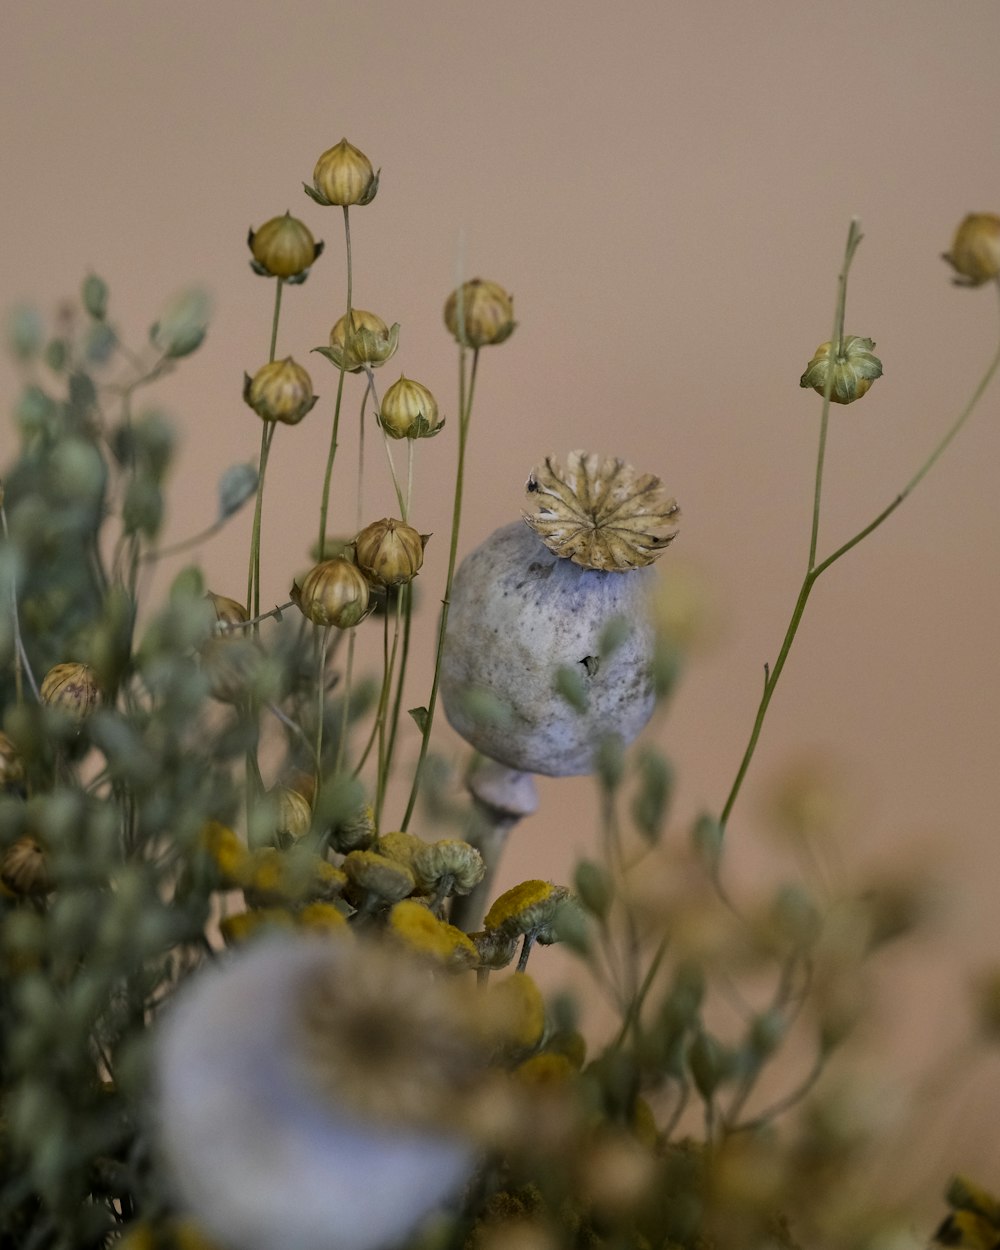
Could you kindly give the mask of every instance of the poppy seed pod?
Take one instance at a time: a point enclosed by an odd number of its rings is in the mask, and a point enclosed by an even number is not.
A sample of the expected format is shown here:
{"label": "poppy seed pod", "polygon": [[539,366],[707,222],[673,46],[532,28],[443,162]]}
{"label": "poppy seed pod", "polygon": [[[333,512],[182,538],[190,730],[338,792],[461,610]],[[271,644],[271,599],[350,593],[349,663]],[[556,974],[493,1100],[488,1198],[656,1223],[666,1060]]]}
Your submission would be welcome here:
{"label": "poppy seed pod", "polygon": [[497,283],[477,278],[465,283],[450,294],[445,304],[444,318],[447,328],[461,345],[475,348],[503,343],[512,334],[517,324],[514,320],[512,297]]}
{"label": "poppy seed pod", "polygon": [[371,202],[377,193],[379,176],[373,169],[371,162],[364,153],[343,138],[340,142],[321,155],[314,169],[313,186],[304,185],[307,194],[318,203],[327,206],[362,206]]}
{"label": "poppy seed pod", "polygon": [[[450,724],[479,752],[516,771],[560,776],[591,772],[598,746],[607,738],[631,742],[650,717],[656,700],[651,671],[656,641],[647,605],[653,570],[625,564],[590,568],[570,557],[589,549],[602,559],[605,548],[636,565],[657,556],[676,531],[677,504],[666,497],[657,479],[648,479],[620,462],[574,452],[565,468],[550,459],[528,481],[557,483],[565,515],[540,518],[554,523],[545,539],[522,521],[500,528],[461,563],[454,580],[441,669],[441,698]],[[630,502],[635,508],[636,532],[627,529]],[[610,505],[613,482],[622,493],[617,507]],[[547,498],[541,511],[557,513]],[[553,544],[569,554],[556,555]]]}
{"label": "poppy seed pod", "polygon": [[997,278],[1000,273],[1000,216],[990,213],[968,214],[956,231],[950,252],[941,257],[948,262],[956,272],[955,284],[975,287]]}
{"label": "poppy seed pod", "polygon": [[370,611],[368,584],[363,574],[353,563],[341,556],[315,565],[291,590],[290,596],[306,617],[316,625],[349,628],[360,622]]}
{"label": "poppy seed pod", "polygon": [[385,518],[369,525],[359,533],[355,541],[357,565],[373,582],[385,587],[401,585],[413,580],[422,565],[424,548],[429,535],[422,535],[406,523],[390,518]]}
{"label": "poppy seed pod", "polygon": [[247,241],[253,256],[251,267],[262,276],[274,276],[296,282],[303,281],[312,265],[322,252],[324,245],[322,241],[317,243],[306,225],[287,212],[282,216],[270,219],[257,230],[250,229]]}
{"label": "poppy seed pod", "polygon": [[252,376],[244,375],[243,399],[265,421],[277,421],[291,425],[298,424],[317,402],[318,397],[313,393],[312,382],[308,372],[289,356],[283,360],[268,362]]}

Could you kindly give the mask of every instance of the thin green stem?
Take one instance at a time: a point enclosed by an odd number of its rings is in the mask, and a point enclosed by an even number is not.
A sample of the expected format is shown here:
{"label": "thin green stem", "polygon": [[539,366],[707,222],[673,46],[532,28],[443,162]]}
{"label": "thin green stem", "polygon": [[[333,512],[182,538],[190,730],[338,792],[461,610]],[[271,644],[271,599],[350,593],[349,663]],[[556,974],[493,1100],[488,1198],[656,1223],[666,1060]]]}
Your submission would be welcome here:
{"label": "thin green stem", "polygon": [[429,745],[440,681],[441,664],[449,611],[451,590],[456,565],[463,497],[465,456],[478,364],[479,348],[473,349],[471,370],[466,378],[466,348],[461,345],[459,355],[459,419],[458,454],[448,566],[438,633],[433,679],[425,717],[418,760],[415,768],[409,799],[400,829],[406,832],[414,809]]}
{"label": "thin green stem", "polygon": [[[326,533],[332,475],[338,444],[338,436],[345,375],[345,369],[342,363],[339,373],[330,442],[325,469],[321,499],[318,550],[320,559],[325,559]],[[349,337],[351,324],[353,279],[352,272],[352,253],[348,206],[343,206],[346,256],[347,305],[345,317],[345,344]]]}
{"label": "thin green stem", "polygon": [[[275,427],[274,421],[265,421],[262,432],[254,517],[251,540],[246,610],[248,614],[255,617],[260,614],[260,541],[263,497],[267,462]],[[276,283],[269,351],[269,363],[274,363],[284,280],[278,276]]]}
{"label": "thin green stem", "polygon": [[[902,490],[876,517],[827,557],[817,563],[811,555],[809,568],[804,578],[775,664],[767,673],[764,689],[747,746],[720,817],[720,823],[724,831],[755,750],[767,710],[799,627],[812,586],[824,572],[884,523],[930,471],[967,422],[1000,367],[1000,342],[995,353],[971,396],[947,431]],[[996,288],[1000,296],[1000,282]]]}

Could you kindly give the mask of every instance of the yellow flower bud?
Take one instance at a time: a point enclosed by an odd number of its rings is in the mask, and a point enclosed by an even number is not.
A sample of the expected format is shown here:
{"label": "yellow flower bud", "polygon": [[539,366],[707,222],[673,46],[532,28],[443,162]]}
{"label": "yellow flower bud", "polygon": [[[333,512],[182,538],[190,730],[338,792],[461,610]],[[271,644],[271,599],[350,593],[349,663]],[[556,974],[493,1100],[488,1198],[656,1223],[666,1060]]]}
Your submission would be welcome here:
{"label": "yellow flower bud", "polygon": [[512,333],[516,326],[513,316],[512,298],[495,282],[476,278],[465,283],[448,297],[444,310],[444,318],[447,328],[460,344],[475,348],[504,342]]}
{"label": "yellow flower bud", "polygon": [[316,202],[325,206],[362,206],[371,202],[377,193],[379,176],[364,153],[343,138],[340,142],[323,153],[315,165],[312,188],[304,184],[306,192]]}
{"label": "yellow flower bud", "polygon": [[352,563],[341,556],[316,565],[298,582],[291,589],[290,596],[306,617],[316,625],[349,628],[359,623],[371,610],[368,584],[362,572]]}
{"label": "yellow flower bud", "polygon": [[400,379],[387,388],[383,396],[378,418],[379,426],[393,439],[433,437],[442,427],[445,421],[438,421],[438,405],[432,393],[421,384],[401,375]]}
{"label": "yellow flower bud", "polygon": [[820,344],[800,380],[800,386],[813,389],[823,396],[829,374],[833,370],[833,380],[830,398],[835,403],[848,404],[862,397],[882,374],[882,362],[873,354],[874,340],[853,335],[846,335],[841,342],[839,351],[834,355],[832,342]]}
{"label": "yellow flower bud", "polygon": [[261,276],[276,276],[295,283],[303,283],[311,266],[323,251],[324,243],[316,241],[306,225],[286,211],[285,215],[270,219],[256,231],[250,229],[247,241],[253,256],[251,267]]}
{"label": "yellow flower bud", "polygon": [[976,287],[1000,276],[1000,216],[989,213],[968,214],[957,229],[950,252],[943,254],[943,258],[952,266],[958,275],[954,280],[957,285]]}
{"label": "yellow flower bud", "polygon": [[41,683],[40,694],[43,703],[60,709],[79,725],[91,714],[99,700],[99,690],[95,672],[90,666],[80,663],[69,662],[56,665],[49,670]]}
{"label": "yellow flower bud", "polygon": [[416,951],[429,956],[452,968],[468,968],[476,966],[479,961],[476,947],[469,937],[459,929],[435,917],[425,904],[414,899],[407,898],[395,904],[389,913],[388,924],[390,933],[400,938]]}
{"label": "yellow flower bud", "polygon": [[367,526],[358,535],[355,541],[357,565],[374,582],[384,587],[401,585],[413,580],[422,565],[424,548],[428,535],[422,535],[405,523],[391,518],[385,518]]}
{"label": "yellow flower bud", "polygon": [[562,906],[569,896],[569,891],[550,882],[532,879],[513,887],[498,897],[489,910],[484,920],[484,928],[487,933],[494,931],[504,937],[535,936],[550,928]]}
{"label": "yellow flower bud", "polygon": [[390,327],[377,315],[361,309],[351,309],[349,332],[347,314],[337,321],[330,332],[330,346],[314,349],[345,371],[355,373],[363,371],[366,366],[374,369],[383,364],[394,355],[398,347],[399,326],[397,322]]}
{"label": "yellow flower bud", "polygon": [[265,421],[278,421],[291,425],[297,424],[312,409],[318,398],[313,392],[311,379],[306,370],[288,357],[280,361],[273,361],[261,367],[252,378],[245,374],[243,396],[246,403]]}

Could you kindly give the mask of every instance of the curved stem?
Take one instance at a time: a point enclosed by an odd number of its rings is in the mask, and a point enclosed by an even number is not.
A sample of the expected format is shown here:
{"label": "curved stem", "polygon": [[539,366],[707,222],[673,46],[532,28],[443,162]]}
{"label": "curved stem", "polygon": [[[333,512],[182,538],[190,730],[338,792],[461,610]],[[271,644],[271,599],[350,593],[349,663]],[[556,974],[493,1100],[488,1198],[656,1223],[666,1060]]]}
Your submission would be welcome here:
{"label": "curved stem", "polygon": [[[749,741],[720,817],[720,823],[724,831],[756,747],[766,713],[803,615],[810,592],[817,579],[837,561],[880,526],[903,502],[930,471],[966,423],[1000,367],[1000,342],[995,353],[973,393],[949,428],[898,495],[870,522],[828,556],[816,564],[812,555],[777,659],[767,678]],[[996,288],[1000,296],[1000,282]]]}

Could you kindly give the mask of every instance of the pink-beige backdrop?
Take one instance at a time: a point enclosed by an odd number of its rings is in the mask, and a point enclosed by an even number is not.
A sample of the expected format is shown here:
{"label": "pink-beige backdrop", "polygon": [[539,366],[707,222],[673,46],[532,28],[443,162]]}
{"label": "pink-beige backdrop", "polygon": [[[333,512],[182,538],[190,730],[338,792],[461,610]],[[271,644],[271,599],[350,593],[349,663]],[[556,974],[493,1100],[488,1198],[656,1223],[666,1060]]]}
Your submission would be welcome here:
{"label": "pink-beige backdrop", "polygon": [[[519,327],[508,344],[483,354],[471,446],[464,550],[518,513],[525,475],[541,454],[583,447],[619,454],[664,478],[684,509],[683,533],[666,558],[712,592],[715,644],[695,657],[659,735],[679,770],[675,839],[701,808],[719,809],[745,744],[768,660],[773,660],[805,565],[819,399],[798,389],[800,371],[831,326],[835,279],[850,216],[861,216],[866,234],[853,275],[846,329],[875,338],[886,374],[862,404],[833,413],[821,548],[842,542],[895,495],[965,400],[996,344],[995,294],[954,289],[940,257],[966,211],[1000,209],[1000,7],[992,0],[837,0],[629,0],[607,3],[178,0],[166,6],[119,0],[41,0],[4,7],[0,83],[4,194],[0,203],[0,301],[30,298],[49,310],[92,269],[111,285],[113,318],[141,333],[166,295],[193,280],[212,290],[216,312],[205,348],[157,392],[185,432],[167,538],[180,539],[213,518],[217,475],[234,460],[256,460],[260,426],[240,398],[242,375],[267,359],[272,289],[247,268],[246,229],[290,208],[328,243],[306,286],[287,290],[278,350],[308,362],[322,400],[303,425],[275,440],[265,512],[263,598],[281,602],[312,538],[335,376],[308,348],[322,342],[344,305],[341,213],[312,205],[300,189],[320,152],[346,135],[383,168],[375,203],[353,213],[356,304],[402,324],[401,348],[382,385],[404,371],[433,388],[451,422],[421,453],[413,519],[432,539],[421,587],[430,605],[442,587],[455,441],[455,356],[439,311],[457,275],[492,277],[514,292]],[[769,779],[815,755],[837,770],[852,801],[836,854],[845,876],[874,861],[901,870],[929,863],[943,899],[933,938],[887,960],[881,1074],[887,1094],[968,1028],[967,976],[1000,953],[997,946],[1000,549],[996,520],[1000,390],[994,390],[946,458],[885,527],[819,582],[731,827],[733,888],[766,873],[774,851],[758,815]],[[929,1207],[953,1167],[1000,1184],[1000,1064],[987,1055],[949,1082],[900,1159]],[[545,782],[542,813],[519,832],[503,877],[567,876],[576,854],[595,849],[589,782]],[[250,516],[244,513],[203,555],[213,588],[241,597]],[[371,443],[368,501],[373,518],[394,510],[377,443]],[[412,702],[422,701],[431,641],[425,637]],[[353,527],[347,492],[334,503],[334,526]],[[13,404],[12,372],[4,360],[5,409]],[[442,727],[439,748],[457,754],[458,742]]]}

